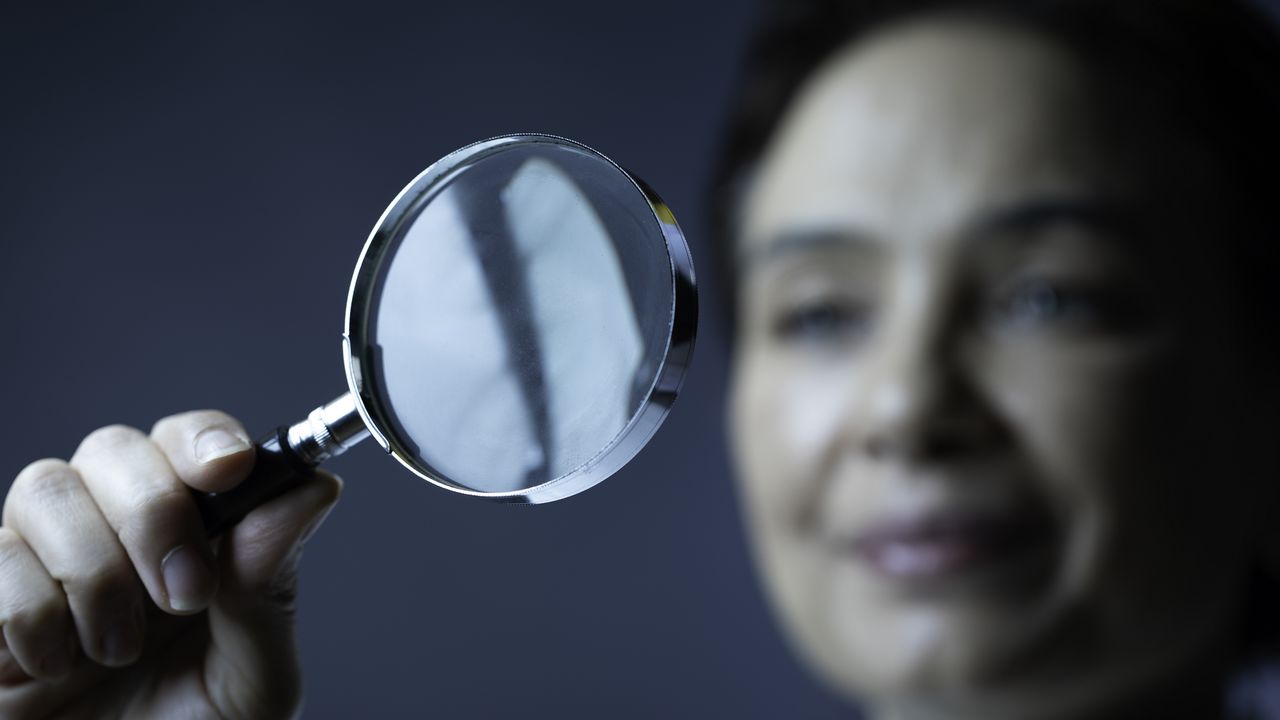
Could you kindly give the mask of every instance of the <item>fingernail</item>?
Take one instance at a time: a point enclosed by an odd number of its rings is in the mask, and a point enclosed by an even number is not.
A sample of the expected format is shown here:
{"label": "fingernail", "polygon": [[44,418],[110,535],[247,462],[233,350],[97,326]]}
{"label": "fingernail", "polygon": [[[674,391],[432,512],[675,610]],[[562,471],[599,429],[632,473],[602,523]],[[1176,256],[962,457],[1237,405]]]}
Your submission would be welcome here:
{"label": "fingernail", "polygon": [[202,555],[192,545],[181,545],[169,552],[162,561],[162,574],[170,608],[177,612],[189,612],[201,610],[207,606],[216,588],[216,582],[211,568]]}
{"label": "fingernail", "polygon": [[215,427],[203,431],[197,435],[194,441],[194,451],[197,461],[201,463],[208,463],[218,459],[250,449],[251,445],[247,439],[224,428]]}
{"label": "fingernail", "polygon": [[105,628],[101,641],[102,662],[110,666],[121,666],[129,664],[136,660],[141,651],[141,606],[120,615]]}

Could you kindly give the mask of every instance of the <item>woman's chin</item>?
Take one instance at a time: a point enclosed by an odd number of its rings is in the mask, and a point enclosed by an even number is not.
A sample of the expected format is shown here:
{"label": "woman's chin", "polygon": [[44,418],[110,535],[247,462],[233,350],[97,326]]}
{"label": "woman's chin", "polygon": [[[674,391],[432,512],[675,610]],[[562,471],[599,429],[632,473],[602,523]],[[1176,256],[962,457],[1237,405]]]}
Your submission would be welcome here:
{"label": "woman's chin", "polygon": [[1048,560],[1029,556],[998,566],[973,567],[950,576],[908,572],[908,578],[887,578],[879,571],[863,567],[829,568],[825,574],[826,591],[811,599],[809,608],[795,607],[787,613],[794,640],[806,662],[840,693],[854,698],[896,697],[944,700],[1001,696],[1038,674],[1029,660],[1045,660],[1057,626],[1066,621],[1046,579],[1051,573]]}

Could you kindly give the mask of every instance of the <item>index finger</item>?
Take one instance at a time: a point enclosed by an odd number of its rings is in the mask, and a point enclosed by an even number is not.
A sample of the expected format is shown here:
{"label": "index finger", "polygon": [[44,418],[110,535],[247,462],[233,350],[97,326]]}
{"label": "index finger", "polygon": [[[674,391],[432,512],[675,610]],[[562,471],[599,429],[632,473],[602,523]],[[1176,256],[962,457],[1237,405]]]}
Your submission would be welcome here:
{"label": "index finger", "polygon": [[151,440],[164,453],[175,472],[184,484],[205,492],[224,492],[233,488],[246,478],[254,464],[254,453],[249,436],[240,422],[228,414],[215,410],[199,410],[169,416],[157,422],[151,432]]}

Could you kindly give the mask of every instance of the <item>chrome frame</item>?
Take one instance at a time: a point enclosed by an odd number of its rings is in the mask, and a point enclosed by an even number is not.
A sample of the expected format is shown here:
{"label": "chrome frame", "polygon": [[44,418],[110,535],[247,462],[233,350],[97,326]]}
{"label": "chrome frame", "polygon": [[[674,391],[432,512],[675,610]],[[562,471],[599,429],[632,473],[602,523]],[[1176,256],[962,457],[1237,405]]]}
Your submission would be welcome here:
{"label": "chrome frame", "polygon": [[[356,412],[370,435],[391,455],[414,474],[442,488],[462,494],[515,503],[544,503],[564,498],[590,488],[623,467],[648,442],[667,415],[683,383],[692,356],[697,324],[696,281],[691,257],[685,238],[668,206],[647,185],[602,154],[581,143],[554,135],[527,133],[497,137],[474,143],[447,155],[423,171],[398,194],[374,226],[360,254],[348,294],[343,342],[344,362],[350,393],[316,411],[300,425],[351,428]],[[397,235],[402,222],[415,217],[421,201],[461,166],[510,144],[544,143],[569,146],[602,158],[629,179],[648,203],[665,240],[672,271],[672,305],[664,360],[644,401],[625,426],[607,447],[570,473],[531,488],[506,492],[482,492],[456,485],[417,466],[382,428],[375,397],[367,382],[356,347],[363,347],[370,302],[382,251]],[[326,458],[336,455],[365,436],[347,431],[327,442],[317,442],[318,447],[330,446],[334,452],[315,453]],[[319,413],[326,408],[332,411],[321,420]],[[291,427],[290,444],[295,445]]]}
{"label": "chrome frame", "polygon": [[289,446],[303,462],[313,466],[340,455],[370,435],[369,427],[358,413],[356,400],[352,393],[348,392],[331,402],[314,409],[307,419],[288,427],[285,437]]}

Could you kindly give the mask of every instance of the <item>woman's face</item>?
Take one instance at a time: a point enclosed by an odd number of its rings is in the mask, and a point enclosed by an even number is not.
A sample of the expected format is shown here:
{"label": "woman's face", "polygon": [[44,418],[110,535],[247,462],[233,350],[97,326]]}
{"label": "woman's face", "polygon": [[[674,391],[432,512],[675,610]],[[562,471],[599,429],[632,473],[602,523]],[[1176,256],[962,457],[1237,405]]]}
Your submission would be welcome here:
{"label": "woman's face", "polygon": [[1243,459],[1250,405],[1223,316],[1222,283],[1195,157],[1163,147],[1135,112],[1105,113],[1085,73],[1068,54],[1028,31],[977,21],[935,20],[889,29],[831,59],[801,93],[766,151],[743,212],[739,333],[731,397],[732,439],[755,549],[771,597],[800,653],[831,683],[876,705],[1024,718],[1095,711],[1104,704],[1140,703],[1143,691],[1176,678],[1214,676],[1235,617],[1266,502]]}

